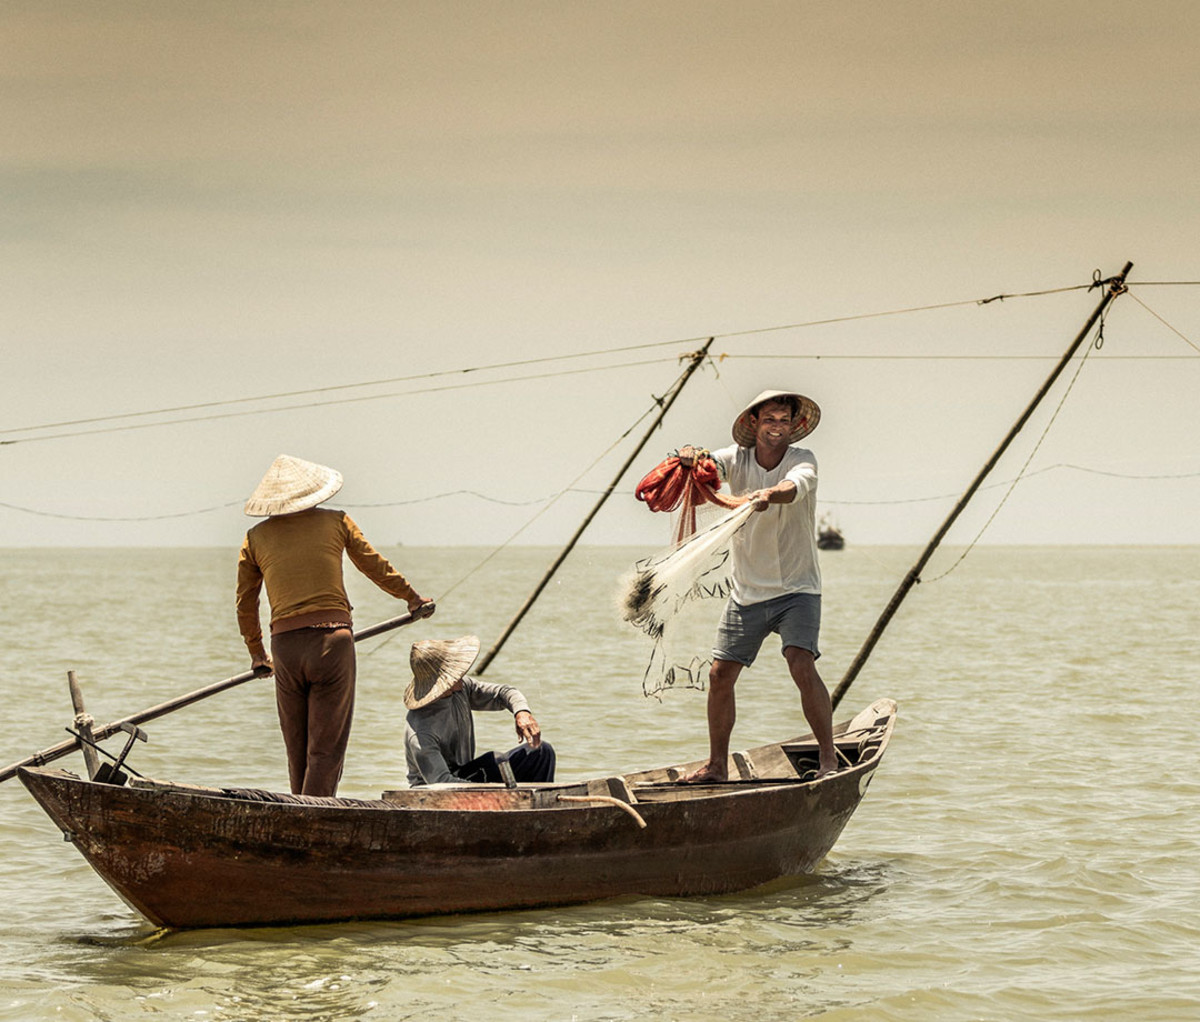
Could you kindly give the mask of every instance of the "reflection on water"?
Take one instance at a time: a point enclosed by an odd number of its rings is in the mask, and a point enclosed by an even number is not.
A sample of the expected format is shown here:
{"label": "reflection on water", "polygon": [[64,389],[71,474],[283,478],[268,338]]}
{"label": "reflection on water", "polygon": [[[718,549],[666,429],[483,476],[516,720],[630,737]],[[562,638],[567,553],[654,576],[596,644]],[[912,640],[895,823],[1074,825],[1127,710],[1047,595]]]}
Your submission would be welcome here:
{"label": "reflection on water", "polygon": [[[881,695],[898,699],[901,719],[880,771],[833,852],[812,876],[779,881],[751,892],[704,899],[623,899],[560,909],[295,928],[160,933],[135,917],[92,872],[15,781],[0,789],[0,888],[5,904],[0,1020],[156,1018],[186,1019],[693,1019],[1180,1019],[1200,1015],[1200,821],[1194,811],[1200,746],[1188,709],[1196,680],[1200,550],[978,550],[943,583],[918,587],[844,704],[850,712]],[[70,713],[64,672],[78,669],[91,712],[108,721],[244,669],[231,609],[229,554],[224,551],[20,551],[7,559],[0,586],[29,622],[7,644],[5,763],[59,740]],[[591,550],[570,561],[487,674],[522,687],[561,754],[566,779],[694,759],[705,743],[703,694],[671,693],[660,703],[640,697],[645,641],[595,604],[632,561],[633,552]],[[357,712],[344,793],[372,797],[403,775],[399,694],[407,680],[407,645],[416,638],[498,633],[548,559],[546,551],[508,551],[418,630],[363,651]],[[285,764],[269,686],[253,683],[153,723],[133,765],[154,777],[279,788]],[[911,551],[845,551],[825,561],[824,676],[838,678],[897,580],[880,565],[908,568]],[[739,682],[738,748],[803,731],[796,692],[766,654]],[[478,552],[405,550],[405,569],[435,592],[468,569]],[[385,596],[353,590],[360,624],[393,615]],[[510,740],[511,722],[480,721],[480,743],[495,747]]]}
{"label": "reflection on water", "polygon": [[[65,936],[56,941],[37,977],[45,984],[82,986],[73,1003],[97,1009],[118,991],[150,1011],[204,1012],[250,1020],[420,1017],[432,1011],[463,1019],[483,1008],[470,989],[508,990],[509,1008],[518,1003],[512,987],[526,981],[558,991],[577,1013],[627,999],[632,988],[645,991],[647,1007],[670,1014],[678,996],[693,996],[697,981],[733,982],[742,968],[757,976],[766,964],[774,983],[820,971],[812,959],[853,951],[853,929],[890,885],[890,869],[883,863],[828,867],[816,876],[777,881],[751,892],[708,899],[621,899],[562,909],[308,927],[144,933],[133,931]],[[762,998],[754,988],[744,991],[751,1004]]]}

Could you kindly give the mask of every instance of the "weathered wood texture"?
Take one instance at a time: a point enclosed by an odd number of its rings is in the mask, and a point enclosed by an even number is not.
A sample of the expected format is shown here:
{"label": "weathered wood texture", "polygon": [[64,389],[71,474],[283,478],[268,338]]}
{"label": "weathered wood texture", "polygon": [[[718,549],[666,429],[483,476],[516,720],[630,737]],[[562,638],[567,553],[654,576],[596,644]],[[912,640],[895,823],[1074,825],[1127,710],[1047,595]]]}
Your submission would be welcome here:
{"label": "weathered wood texture", "polygon": [[[65,835],[125,901],[159,926],[174,928],[268,925],[412,916],[582,902],[620,895],[707,895],[736,891],[813,868],[829,851],[857,806],[882,756],[894,723],[895,703],[882,699],[839,730],[838,745],[854,765],[819,781],[803,781],[794,766],[808,751],[804,742],[768,746],[745,753],[756,765],[758,780],[703,786],[665,785],[666,769],[576,784],[527,786],[517,789],[481,785],[388,792],[381,801],[330,800],[258,801],[196,786],[149,783],[126,787],[99,784],[50,768],[21,769],[21,779]],[[611,796],[635,803],[646,829],[615,805],[557,801],[556,794]]]}

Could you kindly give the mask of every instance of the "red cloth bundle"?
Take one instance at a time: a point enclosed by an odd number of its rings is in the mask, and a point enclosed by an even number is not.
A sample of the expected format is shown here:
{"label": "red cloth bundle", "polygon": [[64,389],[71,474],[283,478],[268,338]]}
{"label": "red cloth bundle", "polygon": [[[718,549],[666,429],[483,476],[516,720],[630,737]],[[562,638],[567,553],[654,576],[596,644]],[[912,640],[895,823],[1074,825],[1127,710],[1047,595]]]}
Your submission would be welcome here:
{"label": "red cloth bundle", "polygon": [[676,510],[687,494],[694,496],[693,503],[704,503],[719,489],[720,483],[716,462],[709,458],[698,458],[691,467],[684,467],[677,456],[672,456],[660,464],[643,478],[636,488],[636,497],[656,512]]}
{"label": "red cloth bundle", "polygon": [[637,499],[645,502],[652,511],[672,512],[682,507],[678,529],[674,538],[677,543],[694,533],[696,521],[695,508],[703,503],[713,503],[728,509],[738,506],[742,501],[719,494],[720,480],[716,462],[709,457],[698,456],[690,467],[683,466],[677,456],[671,456],[642,478],[635,491]]}

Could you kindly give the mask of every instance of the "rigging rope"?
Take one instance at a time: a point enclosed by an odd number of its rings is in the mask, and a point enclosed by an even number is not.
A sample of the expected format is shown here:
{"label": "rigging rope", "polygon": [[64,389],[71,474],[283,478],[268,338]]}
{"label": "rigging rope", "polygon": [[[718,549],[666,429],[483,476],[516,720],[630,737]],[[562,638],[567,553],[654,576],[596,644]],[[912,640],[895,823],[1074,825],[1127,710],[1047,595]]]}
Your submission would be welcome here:
{"label": "rigging rope", "polygon": [[[958,362],[975,361],[1057,361],[1057,355],[1001,355],[997,354],[977,355],[910,355],[888,354],[761,353],[750,355],[724,354],[724,360],[733,361],[765,360],[774,361],[799,360],[827,361],[840,360],[871,361],[954,361]],[[1195,359],[1190,355],[1131,355],[1107,355],[1103,361],[1158,361]]]}
{"label": "rigging rope", "polygon": [[91,516],[49,512],[20,506],[0,501],[0,507],[36,516],[79,521],[112,522],[145,522],[190,517],[241,506],[245,503],[243,498],[223,504],[195,510],[148,516],[127,517],[117,516]]}
{"label": "rigging rope", "polygon": [[[980,486],[980,490],[997,489],[1043,474],[1064,469],[1114,478],[1140,480],[1168,480],[1196,478],[1200,476],[1200,471],[1179,473],[1126,473],[1066,463],[1057,463],[1024,474],[1023,478],[1000,480]],[[961,497],[961,492],[948,492],[943,494],[922,497],[869,500],[842,499],[822,497],[822,504],[836,507],[843,506],[887,506],[953,500]]]}
{"label": "rigging rope", "polygon": [[626,439],[636,427],[657,409],[657,402],[648,408],[615,440],[602,452],[565,487],[548,500],[546,504],[479,563],[450,586],[442,595],[447,595],[455,590],[500,552],[510,544],[563,496],[571,490],[574,484],[594,468],[602,460]]}
{"label": "rigging rope", "polygon": [[[354,383],[90,418],[70,420],[0,430],[0,435],[134,418],[381,385],[591,357],[686,343],[677,339],[587,352],[497,363]],[[166,421],[53,434],[49,436],[0,439],[0,446],[54,439],[275,412],[497,384],[654,364],[662,359],[642,361],[408,391],[207,416],[197,416]],[[1009,298],[1035,297],[1085,289],[1090,290],[1104,283],[1096,272],[1092,284],[992,296],[994,297],[915,307],[718,334],[720,339],[974,304],[981,305]],[[815,355],[719,355],[718,361],[729,359],[932,360],[1039,360],[1052,357],[1035,355]],[[42,517],[99,522],[150,522],[207,514],[239,505],[240,500],[203,508],[148,516],[93,516],[51,512],[0,501],[1,508]],[[526,506],[556,500],[568,492],[600,492],[569,487],[549,497],[525,501],[508,500],[465,489],[405,500],[344,505],[351,508],[399,506],[433,501],[456,495],[472,495],[482,500],[513,506]],[[1132,283],[1125,288],[1139,305],[1199,353],[1200,346],[1131,292],[1135,288],[1158,286],[1200,286],[1200,281],[1154,281]],[[1027,477],[1063,467],[1120,478],[1149,479],[1193,478],[1197,473],[1134,475],[1072,465],[1054,465],[1023,475]],[[831,505],[881,505],[913,503],[951,499],[958,494],[886,500],[824,500]],[[1181,359],[1195,356],[1107,355],[1103,361]],[[720,381],[717,362],[711,357],[707,361]],[[987,488],[1009,484],[996,482]]]}
{"label": "rigging rope", "polygon": [[930,579],[918,579],[928,584],[943,580],[963,562],[995,519],[1024,476],[1026,470],[1049,433],[1081,373],[1091,352],[1102,348],[1104,341],[1104,325],[1108,312],[1107,308],[1100,317],[1093,343],[1087,346],[1062,396],[1021,468],[1002,497],[975,536],[948,568],[940,574]]}
{"label": "rigging rope", "polygon": [[[548,502],[504,541],[447,588],[434,602],[442,600],[468,580],[510,544],[565,494],[571,491],[572,487],[632,433],[641,423],[661,406],[663,398],[655,398],[652,404],[637,419],[566,486],[548,500]],[[388,637],[362,655],[370,656],[389,643],[396,633],[391,633]],[[678,387],[689,371],[685,369],[667,391]]]}
{"label": "rigging rope", "polygon": [[1200,345],[1198,345],[1167,321],[1160,315],[1152,309],[1136,295],[1131,292],[1130,297],[1155,318],[1190,346],[1198,352],[1200,352]]}
{"label": "rigging rope", "polygon": [[192,422],[209,421],[336,405],[371,401],[510,383],[657,364],[675,359],[661,358],[582,369],[576,369],[517,377],[418,389],[406,391],[289,405],[272,408],[220,413],[212,415],[187,417],[159,422],[107,427],[97,429],[71,431],[40,436],[15,439],[0,439],[0,446],[91,435],[139,430]]}
{"label": "rigging rope", "polygon": [[[344,384],[301,389],[247,397],[195,403],[131,412],[0,429],[0,436],[139,418],[283,399],[456,375],[460,375],[591,357],[596,357],[675,345],[689,345],[708,338],[727,339],[777,332],[975,305],[980,306],[1009,299],[1038,297],[1094,288],[1103,282],[1094,278],[1092,283],[1035,291],[1004,293],[981,299],[971,299],[843,316],[633,345],[562,355],[548,356]],[[46,436],[0,440],[0,446],[38,440],[61,439],[80,436],[293,410],[476,386],[651,364],[661,360],[654,359],[617,365],[508,378],[504,380],[439,388],[428,388],[389,394],[313,402],[207,416],[192,416],[136,425],[88,430],[71,430]],[[1155,283],[1196,284],[1182,281]]]}
{"label": "rigging rope", "polygon": [[651,343],[587,352],[518,360],[365,381],[238,398],[167,407],[158,409],[54,422],[2,430],[0,433],[22,432],[173,413],[261,401],[276,400],[312,394],[325,393],[456,375],[460,375],[537,364],[619,353],[680,343],[673,341]]}
{"label": "rigging rope", "polygon": [[[471,496],[487,502],[514,507],[526,507],[544,503],[568,493],[596,495],[606,491],[571,486],[557,493],[528,500],[514,500],[498,497],[472,490],[456,490],[403,500],[361,503],[340,502],[339,506],[349,509],[407,506],[433,502],[457,496]],[[241,506],[245,501],[239,499],[219,505],[185,511],[146,516],[93,516],[51,512],[0,501],[0,508],[38,516],[82,521],[143,522],[195,516]],[[1050,472],[1064,469],[1112,478],[1150,481],[1200,478],[1200,471],[1175,473],[1127,473],[1066,463],[1057,463],[1024,474],[1020,479],[1001,480],[981,486],[981,490],[1000,488]],[[854,506],[888,506],[952,500],[962,495],[958,492],[948,492],[929,496],[872,500],[843,499],[823,497],[820,503],[831,507]],[[627,491],[631,497],[635,491]]]}

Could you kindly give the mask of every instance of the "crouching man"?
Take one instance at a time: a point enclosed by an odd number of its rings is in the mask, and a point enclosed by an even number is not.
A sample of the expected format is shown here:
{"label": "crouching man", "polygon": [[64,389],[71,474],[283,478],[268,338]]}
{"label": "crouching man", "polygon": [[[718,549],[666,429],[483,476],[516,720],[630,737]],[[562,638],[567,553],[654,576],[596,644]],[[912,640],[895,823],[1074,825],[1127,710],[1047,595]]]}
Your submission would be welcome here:
{"label": "crouching man", "polygon": [[[491,684],[466,675],[479,654],[479,638],[467,636],[453,640],[423,640],[413,644],[410,656],[413,678],[404,696],[407,713],[405,735],[408,782],[413,787],[437,783],[502,781],[498,761],[506,759],[517,782],[553,781],[557,755],[550,744],[542,740],[540,729],[522,693],[512,686]],[[488,752],[476,757],[473,711],[507,710],[513,714],[517,737],[523,743],[506,753]]]}

